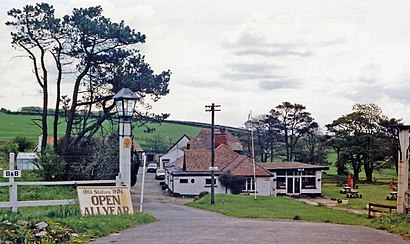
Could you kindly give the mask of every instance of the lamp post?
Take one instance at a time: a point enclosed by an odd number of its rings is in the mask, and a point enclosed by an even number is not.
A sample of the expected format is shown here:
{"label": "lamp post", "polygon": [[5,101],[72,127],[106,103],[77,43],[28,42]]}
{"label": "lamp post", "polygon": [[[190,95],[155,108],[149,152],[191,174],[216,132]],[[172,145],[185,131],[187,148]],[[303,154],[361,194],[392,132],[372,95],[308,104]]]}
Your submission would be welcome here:
{"label": "lamp post", "polygon": [[130,89],[126,88],[122,88],[117,94],[113,96],[114,101],[117,109],[119,121],[119,173],[116,179],[116,186],[131,186],[131,156],[132,138],[131,121],[133,114],[136,101],[140,98],[134,94]]}

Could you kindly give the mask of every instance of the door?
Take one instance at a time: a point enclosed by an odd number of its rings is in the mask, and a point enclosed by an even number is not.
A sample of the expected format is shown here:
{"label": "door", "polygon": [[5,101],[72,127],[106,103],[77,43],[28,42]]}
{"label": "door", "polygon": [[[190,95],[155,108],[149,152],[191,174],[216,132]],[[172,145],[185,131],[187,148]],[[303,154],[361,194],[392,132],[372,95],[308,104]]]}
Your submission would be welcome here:
{"label": "door", "polygon": [[301,178],[299,177],[295,177],[294,180],[294,193],[300,194],[300,192]]}
{"label": "door", "polygon": [[287,180],[287,193],[289,194],[293,194],[293,179],[292,177],[288,177]]}

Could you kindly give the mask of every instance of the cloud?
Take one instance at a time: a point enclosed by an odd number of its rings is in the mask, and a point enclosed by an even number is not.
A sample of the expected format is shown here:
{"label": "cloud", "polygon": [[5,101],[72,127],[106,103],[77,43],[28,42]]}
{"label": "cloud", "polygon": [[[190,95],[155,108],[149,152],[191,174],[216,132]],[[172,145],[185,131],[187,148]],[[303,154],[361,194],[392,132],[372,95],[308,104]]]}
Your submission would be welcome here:
{"label": "cloud", "polygon": [[222,80],[223,79],[227,79],[233,81],[254,80],[259,80],[268,79],[279,78],[282,76],[273,75],[266,73],[242,73],[237,72],[239,73],[225,73],[221,75]]}
{"label": "cloud", "polygon": [[260,81],[258,85],[259,88],[263,90],[272,91],[270,90],[285,89],[295,89],[299,87],[300,83],[298,80],[294,79],[279,79],[275,80],[268,80]]}
{"label": "cloud", "polygon": [[292,56],[307,57],[312,55],[312,51],[305,51],[285,50],[278,50],[258,49],[251,49],[249,50],[243,50],[235,52],[235,55],[242,56],[254,55],[258,55],[266,57],[283,56]]}
{"label": "cloud", "polygon": [[248,72],[253,73],[272,72],[270,71],[281,69],[282,67],[278,65],[262,63],[231,63],[227,65],[230,69],[231,69],[238,72]]}

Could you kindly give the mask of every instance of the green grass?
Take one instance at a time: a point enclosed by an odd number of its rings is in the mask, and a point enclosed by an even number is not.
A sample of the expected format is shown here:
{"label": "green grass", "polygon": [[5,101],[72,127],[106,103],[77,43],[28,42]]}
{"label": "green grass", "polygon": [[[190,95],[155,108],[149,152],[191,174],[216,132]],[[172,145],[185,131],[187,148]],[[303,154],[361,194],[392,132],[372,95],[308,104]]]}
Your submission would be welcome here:
{"label": "green grass", "polygon": [[[29,238],[30,225],[31,226],[39,222],[43,221],[51,225],[50,223],[58,223],[64,229],[70,229],[70,233],[74,233],[78,234],[80,243],[83,243],[94,238],[104,236],[124,229],[132,226],[149,223],[155,221],[154,217],[148,214],[140,213],[136,213],[132,215],[106,216],[102,215],[98,216],[82,216],[80,212],[79,205],[71,205],[69,206],[28,207],[18,207],[18,213],[12,213],[6,208],[0,208],[0,244],[7,239],[1,239],[6,237],[2,234],[6,230],[13,230],[13,236],[10,235],[8,240],[13,240],[13,238]],[[77,195],[75,188],[68,186],[18,186],[18,201],[41,200],[76,199]],[[23,171],[21,178],[16,179],[16,181],[38,181],[42,179],[34,171]],[[0,201],[9,201],[8,187],[0,187]],[[22,228],[13,227],[14,225],[3,224],[9,222],[15,225],[18,221],[29,221],[29,226]]]}
{"label": "green grass", "polygon": [[389,185],[383,185],[363,184],[359,184],[359,188],[357,190],[362,194],[362,198],[347,198],[345,194],[340,194],[339,190],[343,187],[331,185],[326,185],[322,187],[322,195],[330,198],[348,200],[348,204],[342,206],[344,207],[354,209],[364,210],[369,202],[395,206],[397,201],[386,200],[386,195],[389,195],[390,192]]}
{"label": "green grass", "polygon": [[[19,208],[19,213],[15,214],[11,213],[4,209],[0,210],[0,219],[2,223],[7,222],[14,224],[18,221],[25,221],[29,222],[29,226],[27,228],[39,222],[45,222],[50,225],[56,224],[61,225],[63,229],[67,229],[71,234],[74,233],[79,235],[78,242],[69,242],[72,243],[84,243],[95,238],[105,236],[111,233],[115,232],[134,226],[149,223],[155,221],[155,218],[151,215],[143,213],[135,213],[131,215],[109,215],[81,216],[78,204],[71,206],[38,207],[29,207]],[[0,225],[0,232],[11,227],[3,225]],[[24,231],[20,230],[20,237],[21,237]],[[25,238],[30,239],[27,235]],[[3,239],[0,239],[0,244]]]}
{"label": "green grass", "polygon": [[[32,121],[40,119],[41,116],[4,114],[0,112],[0,141],[12,141],[16,136],[20,135],[25,136],[35,143],[37,144],[38,138],[41,134],[41,129]],[[155,134],[163,135],[167,143],[173,144],[184,135],[195,136],[199,133],[201,126],[197,126],[177,124],[166,121],[162,123],[147,123],[148,128],[156,128],[154,133],[147,133],[143,131],[147,128],[135,126],[133,130],[134,136],[138,143],[143,144],[142,142],[147,138],[151,137]],[[52,135],[52,123],[53,119],[50,115],[48,118],[48,131],[49,135]],[[117,131],[117,127],[115,124],[113,129],[110,123],[107,122],[103,124],[106,129]],[[59,126],[59,136],[63,135],[65,128],[65,123],[61,123]],[[36,122],[40,124],[40,121]]]}
{"label": "green grass", "polygon": [[217,194],[215,200],[215,205],[210,205],[210,194],[209,194],[202,199],[187,204],[187,205],[224,214],[224,215],[242,218],[278,219],[296,219],[317,222],[326,222],[338,224],[372,226],[371,220],[367,219],[367,216],[350,213],[345,211],[322,207],[309,205],[299,201],[293,200],[287,197],[267,197],[259,196],[256,201],[252,196],[242,195],[221,195]]}

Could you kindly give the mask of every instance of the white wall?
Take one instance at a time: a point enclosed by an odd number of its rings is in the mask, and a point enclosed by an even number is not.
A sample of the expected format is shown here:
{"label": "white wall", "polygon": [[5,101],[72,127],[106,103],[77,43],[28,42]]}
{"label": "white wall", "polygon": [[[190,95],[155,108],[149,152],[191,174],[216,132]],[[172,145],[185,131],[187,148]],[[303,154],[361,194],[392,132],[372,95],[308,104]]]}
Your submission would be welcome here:
{"label": "white wall", "polygon": [[272,177],[257,177],[256,180],[257,195],[266,196],[270,196],[272,192]]}
{"label": "white wall", "polygon": [[[207,192],[211,192],[211,185],[205,185],[206,179],[211,179],[211,176],[175,176],[173,180],[173,189],[174,193],[178,193],[182,195],[197,195],[202,192],[207,191]],[[222,186],[217,176],[215,177],[216,181],[216,182],[214,190],[215,194],[218,194],[225,193],[226,188]],[[181,178],[182,179],[187,179],[189,183],[180,183]],[[229,189],[227,193],[230,193]],[[171,186],[170,189],[172,190]]]}
{"label": "white wall", "polygon": [[189,140],[186,136],[184,136],[170,149],[168,150],[167,154],[164,155],[160,157],[160,167],[161,169],[164,168],[163,160],[166,159],[168,159],[171,164],[173,162],[184,155],[183,149],[186,148],[187,144],[188,144]]}

